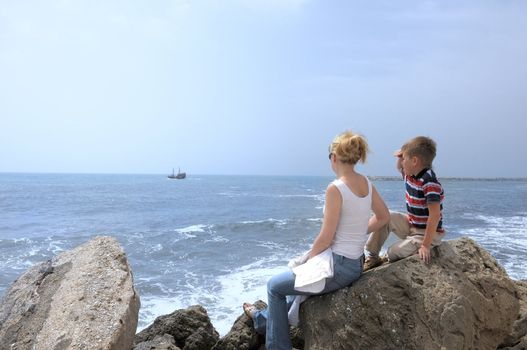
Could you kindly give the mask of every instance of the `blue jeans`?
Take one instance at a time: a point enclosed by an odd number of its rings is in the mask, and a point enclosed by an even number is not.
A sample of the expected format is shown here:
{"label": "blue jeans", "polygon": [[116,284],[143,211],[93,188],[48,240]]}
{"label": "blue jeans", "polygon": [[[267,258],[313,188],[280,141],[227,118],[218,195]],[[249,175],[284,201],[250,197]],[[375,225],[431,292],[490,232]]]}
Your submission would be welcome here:
{"label": "blue jeans", "polygon": [[256,331],[260,333],[266,333],[266,349],[271,350],[288,350],[292,349],[291,341],[289,335],[288,310],[290,306],[286,296],[299,295],[316,295],[328,293],[342,288],[349,285],[361,276],[363,267],[363,257],[356,259],[351,259],[333,253],[334,269],[334,276],[326,280],[325,288],[322,292],[318,293],[299,292],[294,289],[295,276],[293,272],[289,270],[274,276],[267,282],[268,300],[268,306],[266,309],[256,312],[253,319]]}

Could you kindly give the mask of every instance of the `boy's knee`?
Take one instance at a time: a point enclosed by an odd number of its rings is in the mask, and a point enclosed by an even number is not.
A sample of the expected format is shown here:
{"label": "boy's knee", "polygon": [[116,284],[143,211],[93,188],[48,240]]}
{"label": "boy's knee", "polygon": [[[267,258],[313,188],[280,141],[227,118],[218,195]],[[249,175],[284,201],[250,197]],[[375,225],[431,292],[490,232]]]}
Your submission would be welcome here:
{"label": "boy's knee", "polygon": [[389,247],[387,251],[388,260],[391,262],[397,261],[417,253],[418,249],[415,245],[411,244],[411,242],[403,242],[400,246],[396,245]]}
{"label": "boy's knee", "polygon": [[392,254],[388,253],[387,255],[389,263],[397,261],[403,258],[399,257],[401,256],[392,253]]}
{"label": "boy's knee", "polygon": [[388,260],[389,262],[393,262],[400,259],[397,254],[393,251],[392,247],[390,247],[389,249],[388,247],[387,254]]}

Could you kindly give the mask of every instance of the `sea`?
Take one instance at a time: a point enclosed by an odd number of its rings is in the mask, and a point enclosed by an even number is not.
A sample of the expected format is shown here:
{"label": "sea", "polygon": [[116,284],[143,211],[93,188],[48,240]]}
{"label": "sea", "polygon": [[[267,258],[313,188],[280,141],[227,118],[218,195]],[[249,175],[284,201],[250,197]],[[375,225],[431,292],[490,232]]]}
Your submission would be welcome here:
{"label": "sea", "polygon": [[[4,295],[14,280],[31,266],[77,246],[98,235],[113,236],[119,241],[125,251],[133,272],[135,286],[140,295],[139,330],[151,324],[156,317],[197,304],[204,306],[220,335],[225,335],[242,312],[242,303],[266,298],[266,281],[273,275],[284,270],[288,261],[308,250],[321,226],[325,190],[332,177],[276,176],[231,176],[189,175],[185,180],[171,180],[162,175],[28,174],[0,173],[0,298]],[[527,279],[527,179],[449,179],[440,180],[445,190],[444,221],[448,240],[466,236],[475,240],[495,257],[513,279]],[[371,178],[390,209],[404,211],[404,182],[395,178]]]}

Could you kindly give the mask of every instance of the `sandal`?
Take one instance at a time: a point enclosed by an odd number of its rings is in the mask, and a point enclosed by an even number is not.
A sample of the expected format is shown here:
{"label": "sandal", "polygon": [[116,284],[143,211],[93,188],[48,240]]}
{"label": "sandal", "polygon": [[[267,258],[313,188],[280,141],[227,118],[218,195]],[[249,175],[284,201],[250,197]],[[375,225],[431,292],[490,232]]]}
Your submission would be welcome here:
{"label": "sandal", "polygon": [[252,304],[248,303],[244,303],[243,306],[243,310],[246,315],[251,319],[253,319],[257,311],[259,311],[257,307]]}

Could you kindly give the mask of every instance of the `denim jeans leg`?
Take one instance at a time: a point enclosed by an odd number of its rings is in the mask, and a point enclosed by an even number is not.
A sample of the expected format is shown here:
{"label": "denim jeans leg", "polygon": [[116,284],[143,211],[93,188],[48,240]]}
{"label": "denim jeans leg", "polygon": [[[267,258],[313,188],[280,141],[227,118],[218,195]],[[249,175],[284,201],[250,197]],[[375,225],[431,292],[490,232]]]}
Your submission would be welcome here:
{"label": "denim jeans leg", "polygon": [[[265,335],[266,333],[267,320],[269,316],[268,313],[268,307],[265,308],[257,311],[256,311],[253,317],[253,325],[255,329],[256,332],[262,335]],[[295,296],[291,295],[286,296],[287,306],[287,310],[289,311],[294,300]]]}
{"label": "denim jeans leg", "polygon": [[295,275],[290,269],[273,277],[269,280],[267,285],[268,297],[268,314],[266,334],[266,348],[269,350],[291,350],[292,348],[289,332],[288,311],[288,307],[286,297],[287,295],[302,294],[294,290]]}
{"label": "denim jeans leg", "polygon": [[266,333],[266,329],[268,316],[268,308],[258,311],[256,311],[254,315],[253,320],[254,327],[256,332],[262,335]]}
{"label": "denim jeans leg", "polygon": [[[274,276],[269,280],[267,285],[268,297],[268,308],[259,314],[258,327],[261,327],[262,318],[267,315],[266,338],[266,349],[271,350],[291,350],[292,348],[289,332],[289,327],[288,312],[290,305],[287,300],[287,296],[294,295],[310,295],[327,293],[347,286],[359,278],[362,272],[363,257],[356,259],[349,259],[339,255],[334,254],[334,277],[326,280],[326,286],[322,293],[313,293],[299,292],[294,289],[295,277],[294,273],[290,270],[286,271]],[[257,327],[255,321],[255,328]]]}
{"label": "denim jeans leg", "polygon": [[357,259],[350,259],[340,255],[333,253],[334,269],[334,275],[332,278],[326,279],[326,284],[324,290],[319,294],[324,294],[346,287],[350,285],[361,276],[363,268],[363,256]]}

